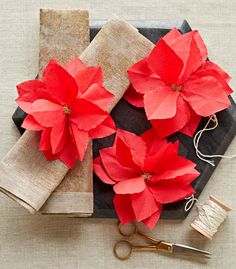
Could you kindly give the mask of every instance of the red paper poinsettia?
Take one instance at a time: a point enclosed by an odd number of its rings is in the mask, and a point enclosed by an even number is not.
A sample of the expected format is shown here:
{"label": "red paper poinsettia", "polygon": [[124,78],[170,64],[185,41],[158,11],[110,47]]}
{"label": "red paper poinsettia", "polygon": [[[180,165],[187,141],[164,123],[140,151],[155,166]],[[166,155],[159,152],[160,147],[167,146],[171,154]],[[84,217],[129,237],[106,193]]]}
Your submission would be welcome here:
{"label": "red paper poinsettia", "polygon": [[17,86],[19,96],[16,101],[17,103],[28,115],[24,121],[22,127],[29,130],[41,131],[41,137],[39,146],[39,150],[43,151],[48,160],[61,159],[70,169],[75,165],[76,159],[83,160],[87,146],[91,138],[98,138],[110,135],[116,131],[114,122],[106,110],[115,96],[103,87],[103,75],[100,67],[86,67],[80,59],[75,58],[63,67],[54,60],[51,60],[46,67],[41,80],[29,80]]}
{"label": "red paper poinsettia", "polygon": [[125,96],[126,100],[138,107],[144,107],[148,118],[160,136],[165,137],[177,131],[184,133],[191,136],[193,135],[199,123],[201,117],[209,116],[230,106],[230,102],[228,96],[232,91],[227,83],[230,79],[229,75],[224,72],[221,68],[211,61],[206,61],[207,55],[207,49],[197,30],[182,35],[177,29],[173,29],[163,38],[159,41],[147,57],[138,62],[129,68],[128,75],[132,85],[127,92]]}
{"label": "red paper poinsettia", "polygon": [[153,128],[151,128],[142,135],[140,137],[130,132],[118,129],[115,140],[114,146],[100,150],[100,156],[94,160],[94,171],[104,183],[112,185],[115,192],[114,201],[115,208],[121,222],[124,224],[134,221],[142,222],[150,228],[153,228],[159,218],[162,211],[162,205],[168,203],[175,202],[196,193],[190,184],[199,174],[195,169],[196,164],[178,155],[178,143],[168,143],[166,139],[160,140],[157,136]]}

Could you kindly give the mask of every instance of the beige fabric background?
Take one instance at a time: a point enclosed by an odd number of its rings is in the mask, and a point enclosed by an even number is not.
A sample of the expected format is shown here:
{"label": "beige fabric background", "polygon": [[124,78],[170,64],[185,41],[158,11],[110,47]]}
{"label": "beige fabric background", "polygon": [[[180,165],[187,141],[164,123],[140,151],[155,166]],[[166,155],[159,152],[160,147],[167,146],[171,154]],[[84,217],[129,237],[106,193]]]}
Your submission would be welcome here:
{"label": "beige fabric background", "polygon": [[[194,208],[186,221],[160,221],[152,233],[153,235],[161,238],[210,250],[214,254],[211,260],[205,262],[194,259],[186,259],[153,253],[135,253],[128,261],[122,262],[113,257],[112,248],[116,239],[120,238],[114,220],[99,220],[44,216],[32,216],[24,209],[0,194],[0,269],[33,269],[45,268],[49,269],[64,268],[72,269],[77,268],[145,268],[182,268],[235,268],[236,264],[235,254],[236,240],[236,210],[232,211],[228,219],[214,238],[211,243],[189,228],[190,223],[197,214]],[[14,102],[16,95],[15,84],[34,77],[37,71],[38,55],[38,36],[39,8],[76,8],[89,9],[91,19],[105,19],[110,17],[113,13],[126,19],[178,19],[186,18],[194,28],[199,29],[209,49],[210,58],[218,63],[230,73],[234,78],[231,85],[236,90],[236,4],[235,0],[200,0],[196,1],[172,0],[164,0],[160,1],[148,0],[137,1],[131,0],[110,1],[66,0],[47,0],[43,1],[29,0],[1,0],[0,19],[0,157],[4,156],[17,140],[19,135],[11,120],[11,116],[16,106]],[[222,160],[200,198],[200,202],[205,201],[209,194],[213,194],[229,204],[235,209],[236,175],[236,160],[228,161]],[[231,145],[227,153],[236,153],[236,139]]]}

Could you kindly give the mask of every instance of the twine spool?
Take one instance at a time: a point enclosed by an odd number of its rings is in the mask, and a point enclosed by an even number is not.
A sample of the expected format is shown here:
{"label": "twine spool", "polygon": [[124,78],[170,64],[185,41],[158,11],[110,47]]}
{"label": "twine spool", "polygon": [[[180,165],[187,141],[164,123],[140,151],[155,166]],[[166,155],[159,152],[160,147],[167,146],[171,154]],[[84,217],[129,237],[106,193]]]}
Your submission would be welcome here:
{"label": "twine spool", "polygon": [[209,201],[205,203],[202,207],[198,207],[198,215],[195,219],[191,225],[191,227],[209,239],[212,240],[214,235],[217,231],[219,227],[224,221],[227,217],[228,213],[231,209],[224,203],[215,197],[213,196],[209,196]]}

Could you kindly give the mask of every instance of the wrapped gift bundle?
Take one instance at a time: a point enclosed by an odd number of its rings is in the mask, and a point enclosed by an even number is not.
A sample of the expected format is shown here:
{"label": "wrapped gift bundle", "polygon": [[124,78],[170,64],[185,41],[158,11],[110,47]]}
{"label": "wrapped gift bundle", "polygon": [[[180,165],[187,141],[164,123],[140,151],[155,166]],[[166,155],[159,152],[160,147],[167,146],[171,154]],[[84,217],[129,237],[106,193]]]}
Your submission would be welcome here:
{"label": "wrapped gift bundle", "polygon": [[[192,31],[187,22],[163,28],[165,24],[156,22],[128,23],[116,17],[106,22],[96,22],[90,27],[88,12],[77,10],[40,10],[39,72],[36,78],[17,84],[18,97],[16,101],[19,107],[13,118],[20,112],[21,126],[26,131],[0,163],[0,190],[32,213],[86,217],[118,217],[123,224],[133,221],[143,222],[148,228],[153,228],[160,217],[175,218],[183,218],[188,214],[184,209],[186,198],[198,197],[220,159],[213,162],[212,158],[223,154],[236,133],[235,105],[230,95],[232,91],[229,85],[230,76],[217,65],[208,59],[207,49],[198,31]],[[214,130],[207,134],[203,133],[209,129]]]}

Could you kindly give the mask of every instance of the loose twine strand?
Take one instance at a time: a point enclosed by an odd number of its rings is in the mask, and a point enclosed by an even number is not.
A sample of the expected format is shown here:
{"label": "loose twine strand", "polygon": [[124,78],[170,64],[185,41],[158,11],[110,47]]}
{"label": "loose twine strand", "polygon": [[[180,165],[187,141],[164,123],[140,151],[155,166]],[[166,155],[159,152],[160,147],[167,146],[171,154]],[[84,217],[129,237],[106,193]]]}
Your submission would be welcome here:
{"label": "loose twine strand", "polygon": [[[218,120],[216,115],[214,114],[210,116],[209,117],[209,118],[203,129],[199,130],[195,135],[193,139],[193,142],[197,157],[203,161],[210,164],[210,165],[215,166],[214,161],[215,160],[209,160],[206,158],[222,158],[231,159],[236,157],[236,155],[226,156],[228,155],[210,155],[202,153],[199,149],[199,143],[203,133],[207,131],[210,131],[216,129],[218,126]],[[188,200],[185,205],[185,210],[186,212],[190,210],[194,204],[194,203],[198,201],[194,196],[195,195],[192,195],[184,199]],[[209,126],[211,123],[212,121],[214,124],[213,126],[209,127]]]}
{"label": "loose twine strand", "polygon": [[[202,153],[199,149],[199,143],[203,133],[207,131],[210,131],[216,129],[218,125],[218,120],[216,115],[214,114],[210,116],[206,124],[203,129],[199,130],[195,135],[193,140],[194,146],[196,153],[197,157],[203,161],[210,164],[210,165],[215,166],[214,161],[215,160],[209,160],[206,158],[222,158],[231,159],[236,157],[236,155],[227,156],[223,155],[210,155]],[[209,127],[209,126],[212,121],[215,124],[211,127]]]}
{"label": "loose twine strand", "polygon": [[185,204],[185,208],[184,208],[186,212],[190,210],[194,204],[196,200],[197,203],[198,199],[193,196],[195,195],[191,195],[191,196],[184,198],[187,200],[188,200]]}

